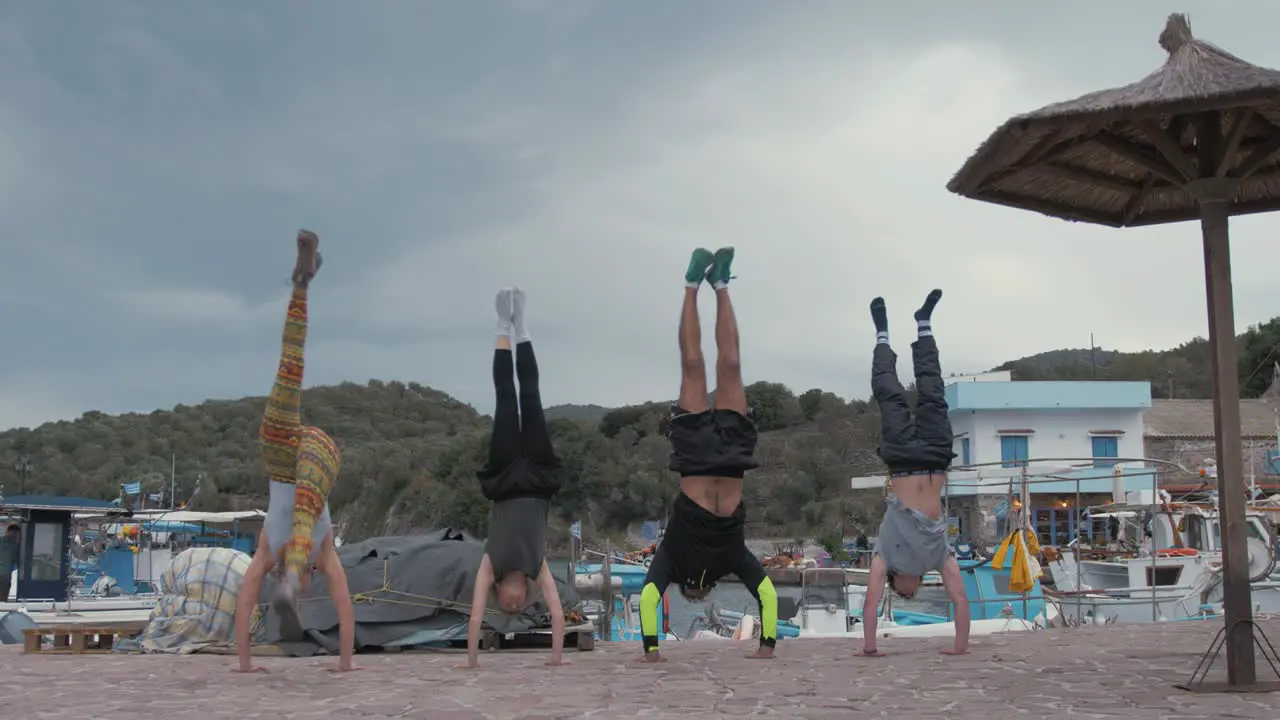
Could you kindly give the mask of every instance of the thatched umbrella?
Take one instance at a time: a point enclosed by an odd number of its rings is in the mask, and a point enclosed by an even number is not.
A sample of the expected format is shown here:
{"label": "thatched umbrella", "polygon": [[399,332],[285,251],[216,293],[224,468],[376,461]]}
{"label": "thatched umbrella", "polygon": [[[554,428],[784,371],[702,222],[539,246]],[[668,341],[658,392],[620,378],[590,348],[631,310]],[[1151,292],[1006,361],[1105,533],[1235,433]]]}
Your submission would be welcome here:
{"label": "thatched umbrella", "polygon": [[1090,94],[1010,119],[994,132],[947,185],[949,190],[964,196],[1072,220],[1119,227],[1159,224],[1199,219],[1202,227],[1214,385],[1215,428],[1222,535],[1229,689],[1262,688],[1256,681],[1245,524],[1245,504],[1237,366],[1229,254],[1228,219],[1229,215],[1280,210],[1280,72],[1255,66],[1192,36],[1186,16],[1174,13],[1158,39],[1170,57],[1160,69],[1134,84]]}

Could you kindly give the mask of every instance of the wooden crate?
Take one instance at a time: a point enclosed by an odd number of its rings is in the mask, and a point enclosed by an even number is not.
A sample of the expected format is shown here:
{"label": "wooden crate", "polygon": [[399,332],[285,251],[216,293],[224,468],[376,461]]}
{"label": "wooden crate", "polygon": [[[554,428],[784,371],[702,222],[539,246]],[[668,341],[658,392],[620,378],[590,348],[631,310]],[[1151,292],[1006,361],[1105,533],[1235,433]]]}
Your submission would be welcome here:
{"label": "wooden crate", "polygon": [[[507,649],[550,649],[552,636],[549,627],[506,636],[487,629],[481,636],[480,649],[492,651]],[[565,627],[565,650],[576,648],[579,651],[590,651],[594,649],[595,639],[595,626],[590,623],[569,626]]]}
{"label": "wooden crate", "polygon": [[[93,624],[37,627],[24,630],[24,653],[53,654],[102,654],[112,652],[117,640],[135,637],[146,628],[147,622],[133,622],[131,623]],[[52,643],[46,648],[44,637],[49,637]]]}

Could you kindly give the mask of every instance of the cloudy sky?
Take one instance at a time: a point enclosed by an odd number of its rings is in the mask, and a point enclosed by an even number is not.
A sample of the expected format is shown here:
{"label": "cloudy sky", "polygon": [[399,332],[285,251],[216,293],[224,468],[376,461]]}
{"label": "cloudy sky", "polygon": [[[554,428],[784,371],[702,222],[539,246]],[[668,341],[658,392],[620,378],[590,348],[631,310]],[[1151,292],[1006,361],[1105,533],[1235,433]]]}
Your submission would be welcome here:
{"label": "cloudy sky", "polygon": [[[675,326],[687,253],[695,246],[737,245],[735,294],[746,377],[865,398],[872,333],[866,307],[883,293],[903,344],[911,337],[910,312],[931,286],[947,290],[935,322],[948,371],[979,371],[1009,359],[1063,346],[1086,347],[1091,331],[1105,348],[1165,348],[1207,331],[1199,233],[1195,224],[1123,231],[1072,224],[953,197],[944,183],[988,133],[1011,114],[1140,78],[1164,62],[1156,40],[1171,6],[1154,0],[1056,5],[1006,1],[869,3],[846,1],[396,0],[225,0],[218,2],[44,0],[0,5],[0,425],[33,425],[98,409],[115,413],[265,393],[271,382],[298,226],[318,230],[327,263],[312,289],[308,385],[393,378],[438,387],[488,411],[493,292],[507,283],[527,287],[547,402],[616,404],[675,396],[678,379]],[[1273,275],[1280,260],[1276,218],[1257,216],[1232,221],[1238,328],[1280,314]],[[1271,3],[1183,1],[1196,33],[1258,64],[1280,67],[1272,30],[1280,13]]]}

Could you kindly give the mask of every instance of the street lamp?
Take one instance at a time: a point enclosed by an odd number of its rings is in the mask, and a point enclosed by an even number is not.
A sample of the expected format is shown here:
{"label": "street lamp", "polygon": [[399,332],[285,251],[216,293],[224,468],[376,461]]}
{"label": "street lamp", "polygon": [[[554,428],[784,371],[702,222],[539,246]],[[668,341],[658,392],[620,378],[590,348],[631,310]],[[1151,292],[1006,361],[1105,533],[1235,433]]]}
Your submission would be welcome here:
{"label": "street lamp", "polygon": [[30,456],[27,454],[22,454],[14,464],[13,469],[19,480],[19,495],[25,494],[25,487],[26,481],[34,470],[34,466]]}

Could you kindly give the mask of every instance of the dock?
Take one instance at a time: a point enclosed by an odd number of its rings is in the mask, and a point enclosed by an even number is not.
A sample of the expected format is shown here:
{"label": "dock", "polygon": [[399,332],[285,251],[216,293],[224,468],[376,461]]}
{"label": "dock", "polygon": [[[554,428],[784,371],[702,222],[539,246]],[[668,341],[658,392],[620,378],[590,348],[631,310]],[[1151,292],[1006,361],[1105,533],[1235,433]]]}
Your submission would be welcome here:
{"label": "dock", "polygon": [[[775,586],[789,586],[798,587],[802,585],[802,576],[805,568],[766,568],[766,574]],[[865,585],[868,570],[864,569],[845,568],[846,581],[850,584]],[[735,575],[729,574],[718,582],[741,584],[741,580]]]}
{"label": "dock", "polygon": [[[144,684],[148,707],[210,718],[278,717],[283,703],[296,720],[342,717],[465,720],[487,718],[661,718],[775,716],[795,718],[901,717],[958,720],[1027,717],[1208,720],[1227,717],[1276,720],[1280,694],[1191,694],[1173,687],[1188,680],[1221,623],[1210,620],[1152,625],[1086,627],[976,638],[967,657],[941,657],[948,639],[883,641],[881,659],[854,658],[855,645],[847,640],[782,640],[775,661],[746,660],[747,645],[729,642],[673,643],[663,649],[668,663],[639,665],[635,644],[600,643],[592,653],[568,652],[569,666],[548,668],[544,652],[481,653],[479,670],[455,670],[459,652],[411,652],[356,656],[363,671],[339,676],[329,672],[335,658],[257,658],[269,673],[246,675],[229,672],[235,660],[226,656],[122,655],[57,656],[23,655],[21,646],[0,646],[0,690],[6,717],[37,717],[55,707],[59,718],[94,718],[129,712],[136,700],[118,689]],[[1273,641],[1280,641],[1280,620],[1259,622]],[[1225,660],[1217,661],[1209,679],[1225,674]],[[1259,657],[1258,677],[1267,680],[1268,664]]]}
{"label": "dock", "polygon": [[[802,578],[805,568],[766,568],[766,574],[775,586],[801,587],[802,583]],[[845,568],[845,581],[851,585],[866,586],[870,569],[865,568]],[[941,587],[940,578],[936,572],[932,572],[925,576],[922,587]],[[730,574],[721,579],[720,583],[734,583],[741,584],[741,580],[735,575]]]}
{"label": "dock", "polygon": [[39,626],[91,625],[145,623],[149,620],[151,613],[150,609],[114,610],[96,610],[77,612],[74,608],[70,611],[32,611],[27,613],[28,617]]}
{"label": "dock", "polygon": [[43,626],[24,630],[24,653],[61,654],[94,654],[111,653],[119,641],[136,637],[146,628],[147,623],[144,621],[128,623],[111,623],[95,624],[85,623]]}

